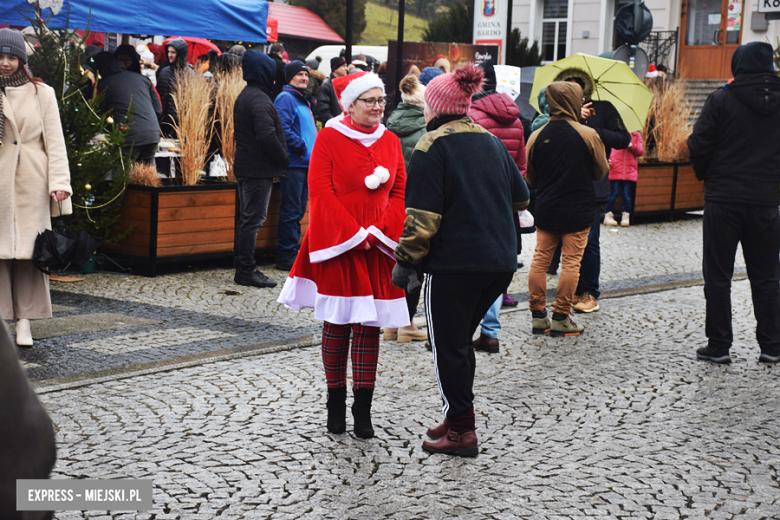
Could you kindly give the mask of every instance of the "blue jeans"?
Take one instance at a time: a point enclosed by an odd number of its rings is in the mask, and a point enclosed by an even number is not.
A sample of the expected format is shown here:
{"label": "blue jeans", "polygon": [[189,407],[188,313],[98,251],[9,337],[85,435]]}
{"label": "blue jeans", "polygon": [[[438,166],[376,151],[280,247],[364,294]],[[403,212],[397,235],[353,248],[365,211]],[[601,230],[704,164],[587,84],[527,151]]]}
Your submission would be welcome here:
{"label": "blue jeans", "polygon": [[600,247],[599,243],[601,219],[601,207],[599,203],[595,207],[594,220],[591,226],[586,247],[581,261],[580,270],[580,275],[575,295],[579,296],[585,292],[598,299],[600,295],[599,285],[600,269]]}
{"label": "blue jeans", "polygon": [[300,222],[305,215],[308,199],[307,168],[288,168],[285,177],[281,179],[281,202],[279,210],[279,217],[277,241],[278,245],[278,262],[294,261],[296,257],[301,235],[301,229]]}
{"label": "blue jeans", "polygon": [[501,325],[498,318],[500,309],[501,309],[503,301],[503,294],[501,294],[489,309],[485,315],[481,324],[481,333],[488,337],[496,339],[498,336],[501,329]]}
{"label": "blue jeans", "polygon": [[631,181],[610,180],[609,199],[605,211],[612,213],[615,201],[620,194],[622,198],[622,211],[626,213],[631,213],[632,205],[632,188],[635,183]]}

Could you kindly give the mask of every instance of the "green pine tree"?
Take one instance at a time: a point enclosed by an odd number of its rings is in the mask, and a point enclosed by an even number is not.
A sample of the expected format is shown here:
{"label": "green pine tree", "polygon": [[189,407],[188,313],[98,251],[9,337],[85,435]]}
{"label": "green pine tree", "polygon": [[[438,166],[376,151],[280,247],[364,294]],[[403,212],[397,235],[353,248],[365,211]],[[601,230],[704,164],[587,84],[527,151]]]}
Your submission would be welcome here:
{"label": "green pine tree", "polygon": [[[346,38],[346,0],[289,0],[289,5],[304,7],[310,10],[319,16],[337,33],[343,38]],[[354,0],[353,5],[353,44],[359,42],[362,34],[366,27],[366,23],[365,10],[366,0]]]}
{"label": "green pine tree", "polygon": [[131,166],[121,155],[127,127],[113,124],[110,114],[100,110],[101,97],[96,95],[88,71],[84,68],[83,43],[89,35],[88,26],[80,36],[75,30],[52,30],[46,26],[52,15],[43,20],[41,8],[37,5],[31,10],[20,8],[21,14],[30,21],[39,42],[36,52],[29,57],[28,64],[34,76],[40,78],[55,90],[67,149],[71,179],[73,215],[63,217],[65,225],[73,229],[83,229],[101,243],[112,243],[122,238],[126,233],[116,234],[114,227],[121,217],[121,208]]}
{"label": "green pine tree", "polygon": [[423,41],[430,42],[472,43],[473,28],[474,22],[474,2],[469,1],[463,2],[458,0],[452,4],[447,14],[429,23],[428,27],[423,34]]}
{"label": "green pine tree", "polygon": [[514,28],[510,36],[510,44],[507,49],[507,57],[506,64],[518,67],[535,66],[540,66],[542,63],[542,58],[537,40],[529,47],[529,41],[528,37],[522,38],[519,29]]}

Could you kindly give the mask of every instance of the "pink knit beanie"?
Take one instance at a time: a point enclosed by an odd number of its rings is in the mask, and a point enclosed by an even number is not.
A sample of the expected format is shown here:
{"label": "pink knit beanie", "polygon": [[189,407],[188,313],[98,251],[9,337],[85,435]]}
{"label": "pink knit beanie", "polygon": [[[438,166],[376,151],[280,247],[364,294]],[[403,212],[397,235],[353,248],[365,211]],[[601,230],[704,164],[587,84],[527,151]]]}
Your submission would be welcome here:
{"label": "pink knit beanie", "polygon": [[427,85],[424,96],[426,103],[436,115],[466,115],[471,107],[471,97],[482,89],[484,76],[483,71],[479,66],[472,64],[467,64],[456,69],[451,73],[442,74],[431,80]]}

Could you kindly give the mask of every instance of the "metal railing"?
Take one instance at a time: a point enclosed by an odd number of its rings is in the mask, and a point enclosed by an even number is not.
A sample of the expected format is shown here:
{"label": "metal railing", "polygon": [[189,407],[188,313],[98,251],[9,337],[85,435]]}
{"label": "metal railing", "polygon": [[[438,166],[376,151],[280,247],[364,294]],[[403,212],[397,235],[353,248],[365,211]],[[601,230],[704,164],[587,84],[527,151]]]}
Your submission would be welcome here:
{"label": "metal railing", "polygon": [[647,54],[651,63],[657,67],[660,65],[666,68],[668,73],[674,73],[676,70],[679,34],[679,28],[672,31],[654,31],[643,41],[639,45]]}

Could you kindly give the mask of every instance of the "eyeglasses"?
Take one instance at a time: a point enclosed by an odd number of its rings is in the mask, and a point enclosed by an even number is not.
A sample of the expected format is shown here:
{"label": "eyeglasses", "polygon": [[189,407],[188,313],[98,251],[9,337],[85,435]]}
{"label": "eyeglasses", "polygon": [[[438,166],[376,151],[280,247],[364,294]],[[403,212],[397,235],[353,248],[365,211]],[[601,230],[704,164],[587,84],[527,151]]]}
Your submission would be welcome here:
{"label": "eyeglasses", "polygon": [[387,100],[384,98],[368,98],[366,99],[362,98],[358,98],[358,100],[363,101],[368,107],[372,107],[376,105],[377,104],[382,107],[386,106]]}

